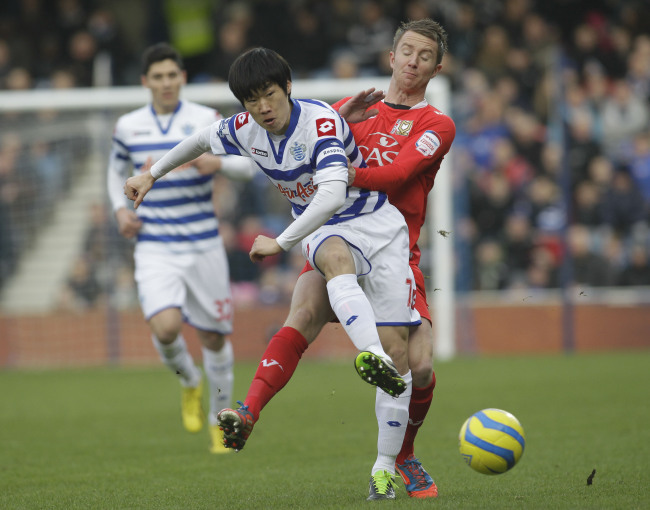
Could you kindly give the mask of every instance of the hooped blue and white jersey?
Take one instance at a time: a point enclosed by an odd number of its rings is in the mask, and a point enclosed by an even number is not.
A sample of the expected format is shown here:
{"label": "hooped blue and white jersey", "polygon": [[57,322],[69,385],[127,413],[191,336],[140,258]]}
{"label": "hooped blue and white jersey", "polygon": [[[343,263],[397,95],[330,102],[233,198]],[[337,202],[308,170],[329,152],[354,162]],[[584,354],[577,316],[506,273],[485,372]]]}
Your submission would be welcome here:
{"label": "hooped blue and white jersey", "polygon": [[[274,186],[290,201],[294,218],[300,216],[312,200],[319,183],[334,180],[348,181],[348,157],[355,167],[366,167],[365,161],[357,147],[349,127],[339,114],[326,103],[315,100],[291,99],[293,106],[288,130],[281,136],[272,135],[254,121],[248,112],[241,113],[213,124],[210,135],[210,143],[214,154],[231,154],[251,157],[267,176]],[[334,224],[375,211],[386,201],[386,193],[364,190],[349,186],[345,204],[325,224]]]}
{"label": "hooped blue and white jersey", "polygon": [[[138,250],[159,251],[178,253],[203,252],[216,246],[219,234],[218,223],[212,200],[212,175],[203,175],[194,167],[187,164],[170,172],[156,182],[136,212],[143,224],[137,238]],[[183,139],[220,119],[220,114],[214,109],[188,101],[181,101],[173,114],[157,115],[151,104],[121,116],[115,127],[109,171],[119,172],[124,183],[130,168],[133,175],[137,175],[148,161],[153,164]],[[112,198],[114,208],[118,207],[117,198]]]}

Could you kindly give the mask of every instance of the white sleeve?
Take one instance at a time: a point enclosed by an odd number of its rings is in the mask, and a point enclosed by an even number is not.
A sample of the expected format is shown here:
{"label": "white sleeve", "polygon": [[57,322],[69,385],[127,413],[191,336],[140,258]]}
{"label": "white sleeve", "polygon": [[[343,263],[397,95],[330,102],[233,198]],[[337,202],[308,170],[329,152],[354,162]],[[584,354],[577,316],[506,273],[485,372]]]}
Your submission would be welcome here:
{"label": "white sleeve", "polygon": [[281,248],[286,251],[327,222],[338,209],[344,204],[346,197],[347,183],[339,180],[333,180],[320,183],[318,189],[310,203],[303,213],[286,228],[276,239]]}
{"label": "white sleeve", "polygon": [[221,156],[221,165],[220,172],[226,176],[234,180],[250,180],[255,174],[258,168],[252,158],[241,156],[229,155],[227,156]]}
{"label": "white sleeve", "polygon": [[123,207],[127,207],[127,199],[124,193],[124,184],[127,178],[126,173],[118,171],[114,165],[109,165],[107,176],[107,185],[108,195],[111,202],[113,211],[116,211]]}
{"label": "white sleeve", "polygon": [[170,171],[198,157],[206,152],[211,152],[210,138],[211,126],[207,126],[179,143],[154,164],[150,170],[151,175],[156,179],[161,177]]}
{"label": "white sleeve", "polygon": [[114,147],[110,155],[107,173],[107,188],[108,194],[114,212],[121,208],[127,206],[128,200],[124,193],[124,184],[128,176],[131,165],[129,161],[119,158],[114,144]]}

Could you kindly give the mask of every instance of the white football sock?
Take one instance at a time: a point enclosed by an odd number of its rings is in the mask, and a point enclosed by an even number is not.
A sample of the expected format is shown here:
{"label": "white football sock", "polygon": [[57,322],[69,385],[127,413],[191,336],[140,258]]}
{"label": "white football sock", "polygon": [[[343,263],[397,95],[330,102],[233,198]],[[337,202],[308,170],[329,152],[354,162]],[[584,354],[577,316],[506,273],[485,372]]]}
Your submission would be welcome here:
{"label": "white football sock", "polygon": [[177,338],[170,344],[163,344],[152,334],[153,343],[158,352],[163,363],[179,376],[181,385],[185,387],[197,387],[202,377],[201,372],[195,364],[191,355],[188,350],[183,336],[179,334]]}
{"label": "white football sock", "polygon": [[216,425],[217,421],[217,415],[222,409],[230,406],[231,402],[234,378],[233,369],[234,358],[232,345],[227,339],[223,347],[220,351],[215,351],[202,347],[204,371],[208,381],[210,393],[209,402],[209,421],[210,425]]}
{"label": "white football sock", "polygon": [[355,346],[360,351],[369,351],[384,358],[391,359],[383,349],[377,331],[374,314],[372,307],[365,294],[358,283],[356,275],[350,274],[344,274],[332,278],[326,285],[331,306],[338,319]]}
{"label": "white football sock", "polygon": [[371,474],[384,470],[394,474],[396,458],[401,449],[409,419],[409,405],[412,392],[412,381],[411,370],[406,374],[402,376],[407,386],[406,390],[396,399],[377,387],[376,394],[376,403],[375,408],[378,425],[378,454],[377,459],[372,469]]}

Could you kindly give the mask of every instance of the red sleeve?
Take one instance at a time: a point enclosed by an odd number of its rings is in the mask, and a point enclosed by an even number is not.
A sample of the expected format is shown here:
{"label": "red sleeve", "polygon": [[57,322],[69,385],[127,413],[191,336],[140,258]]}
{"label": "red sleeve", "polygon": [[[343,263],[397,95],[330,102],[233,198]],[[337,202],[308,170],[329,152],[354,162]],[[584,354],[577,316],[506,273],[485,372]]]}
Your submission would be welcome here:
{"label": "red sleeve", "polygon": [[351,97],[352,96],[350,96],[342,99],[331,105],[332,107],[333,108],[338,112],[341,106],[347,102]]}
{"label": "red sleeve", "polygon": [[[357,168],[353,185],[361,188],[387,192],[401,186],[415,176],[429,169],[433,166],[438,166],[450,148],[455,136],[455,125],[448,116],[447,121],[436,125],[435,129],[426,129],[411,135],[408,140],[402,147],[398,155],[390,165],[377,166],[364,168]],[[424,155],[417,147],[417,143],[427,131],[433,131],[440,141],[440,147],[430,156]]]}

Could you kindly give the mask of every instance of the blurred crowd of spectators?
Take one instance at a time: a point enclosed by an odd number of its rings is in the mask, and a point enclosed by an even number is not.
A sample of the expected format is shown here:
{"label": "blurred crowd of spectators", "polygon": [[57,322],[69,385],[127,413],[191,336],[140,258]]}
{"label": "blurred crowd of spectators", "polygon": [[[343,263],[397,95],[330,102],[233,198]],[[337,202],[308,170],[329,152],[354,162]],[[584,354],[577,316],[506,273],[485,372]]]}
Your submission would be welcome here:
{"label": "blurred crowd of spectators", "polygon": [[[0,90],[139,84],[139,55],[148,44],[167,39],[183,53],[190,82],[226,81],[229,64],[248,46],[263,45],[277,50],[289,60],[296,78],[383,76],[391,74],[387,57],[398,21],[429,16],[441,22],[449,33],[449,52],[443,62],[443,73],[452,83],[453,101],[449,113],[457,124],[457,137],[453,147],[456,224],[449,229],[457,252],[457,282],[460,290],[535,289],[555,288],[564,283],[582,286],[650,286],[650,4],[642,0],[228,0],[149,0],[144,2],[85,0],[21,0],[0,6]],[[263,179],[244,184],[215,179],[215,200],[229,253],[237,300],[285,301],[291,292],[286,276],[302,265],[292,252],[261,267],[248,262],[247,252],[257,232],[278,232],[287,223],[286,207],[264,192]],[[0,213],[12,191],[7,185],[6,130],[0,148]],[[98,272],[91,263],[86,273]]]}

